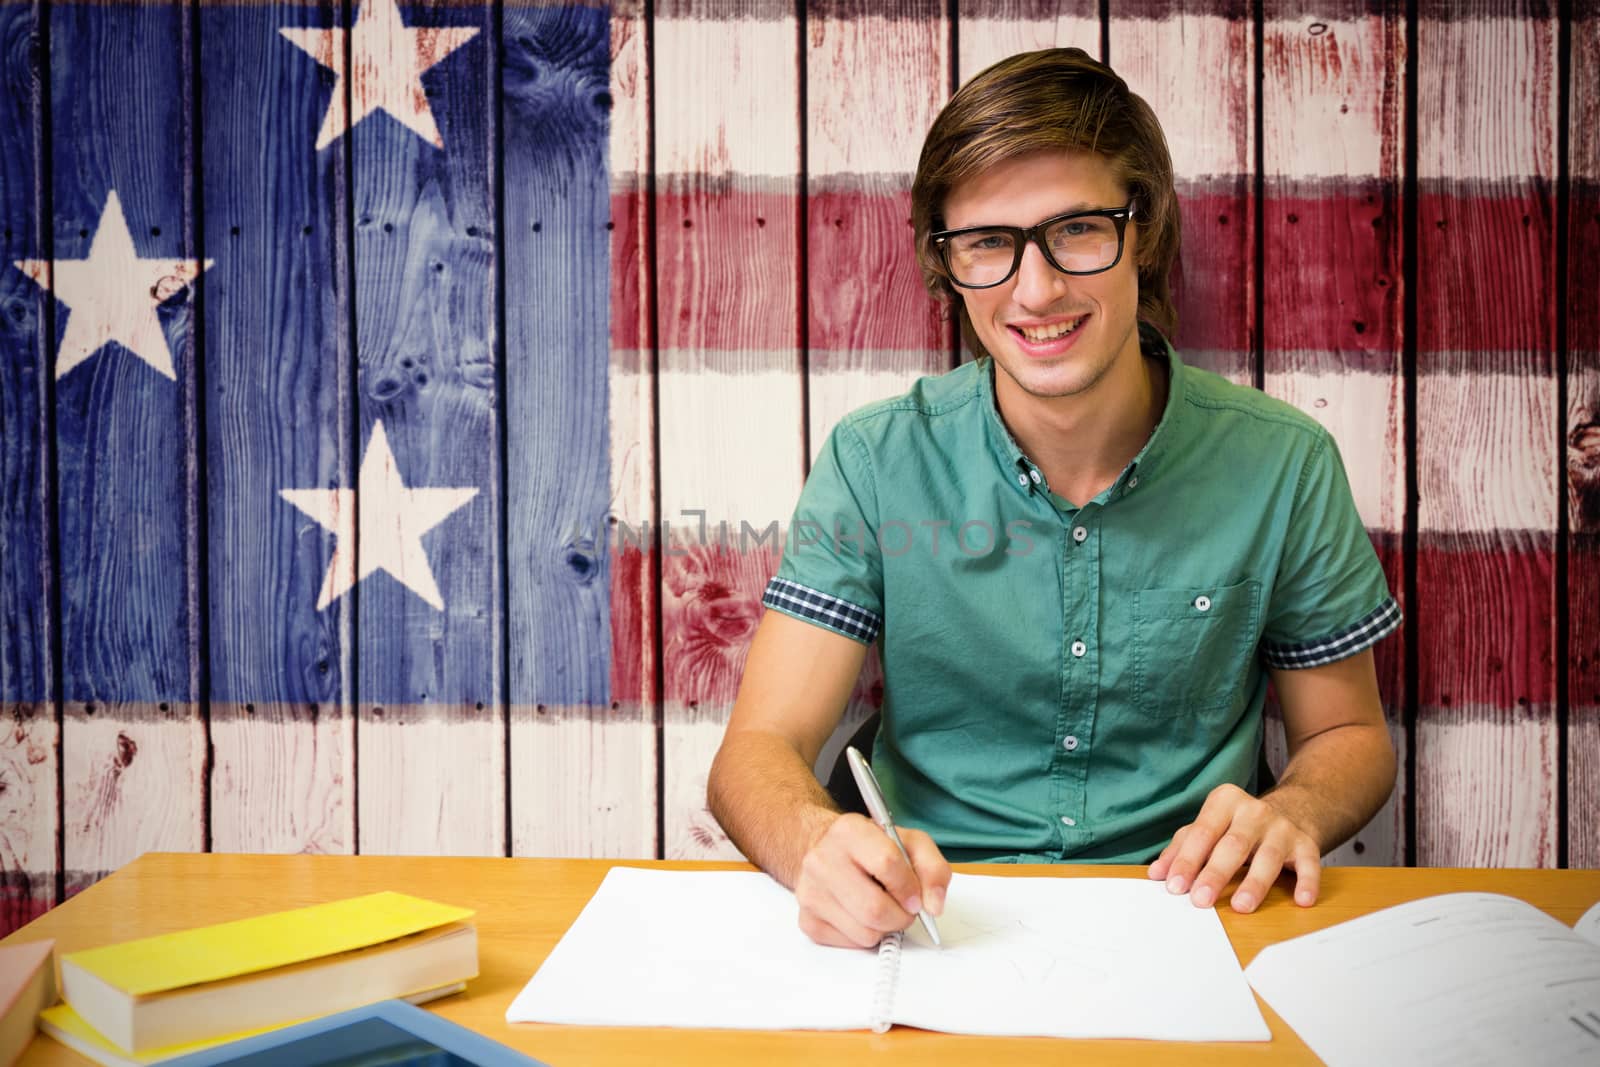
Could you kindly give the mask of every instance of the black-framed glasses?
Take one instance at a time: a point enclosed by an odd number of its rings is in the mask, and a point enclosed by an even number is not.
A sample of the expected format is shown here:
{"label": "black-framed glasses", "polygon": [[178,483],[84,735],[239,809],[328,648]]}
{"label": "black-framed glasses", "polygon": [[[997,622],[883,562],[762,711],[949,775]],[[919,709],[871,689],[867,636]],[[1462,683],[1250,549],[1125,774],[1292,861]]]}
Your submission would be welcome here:
{"label": "black-framed glasses", "polygon": [[1029,228],[988,226],[939,231],[930,235],[951,280],[962,288],[981,289],[997,286],[1009,280],[1018,269],[1027,242],[1034,242],[1054,269],[1070,275],[1092,275],[1111,269],[1122,259],[1126,227],[1138,203],[1132,200],[1123,208],[1074,212],[1048,218]]}

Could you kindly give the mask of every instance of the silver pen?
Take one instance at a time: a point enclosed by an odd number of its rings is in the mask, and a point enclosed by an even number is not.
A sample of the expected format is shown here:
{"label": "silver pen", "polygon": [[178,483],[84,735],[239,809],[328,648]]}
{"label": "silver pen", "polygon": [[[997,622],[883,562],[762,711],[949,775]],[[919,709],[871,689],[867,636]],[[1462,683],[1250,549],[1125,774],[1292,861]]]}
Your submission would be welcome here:
{"label": "silver pen", "polygon": [[[855,781],[871,817],[886,833],[910,866],[911,862],[903,843],[895,828],[892,817],[883,798],[880,787],[868,762],[854,746],[846,746],[846,757]],[[935,946],[943,946],[933,919],[925,909],[918,909],[917,916]]]}

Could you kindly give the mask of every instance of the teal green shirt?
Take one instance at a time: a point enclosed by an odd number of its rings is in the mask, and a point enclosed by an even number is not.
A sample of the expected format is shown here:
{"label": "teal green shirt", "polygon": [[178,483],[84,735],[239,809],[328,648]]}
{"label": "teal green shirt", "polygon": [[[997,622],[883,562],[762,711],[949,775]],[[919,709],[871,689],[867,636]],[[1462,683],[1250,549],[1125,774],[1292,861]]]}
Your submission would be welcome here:
{"label": "teal green shirt", "polygon": [[1108,489],[1079,508],[1054,493],[1006,430],[995,406],[992,363],[985,359],[919,382],[905,395],[854,411],[835,428],[808,477],[765,605],[867,643],[881,640],[885,702],[872,762],[896,821],[928,831],[950,859],[1150,861],[1220,783],[1252,788],[1262,738],[1266,667],[1303,669],[1359,653],[1399,626],[1400,613],[1354,505],[1337,448],[1324,427],[1287,404],[1182,363],[1170,347],[1152,337],[1145,354],[1170,366],[1169,399],[1151,439]]}

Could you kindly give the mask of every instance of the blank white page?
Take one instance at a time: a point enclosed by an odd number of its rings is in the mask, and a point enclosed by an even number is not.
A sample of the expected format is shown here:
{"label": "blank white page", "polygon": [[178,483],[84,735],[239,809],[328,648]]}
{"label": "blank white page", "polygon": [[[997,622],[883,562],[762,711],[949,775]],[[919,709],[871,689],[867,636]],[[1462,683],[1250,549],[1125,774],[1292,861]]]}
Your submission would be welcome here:
{"label": "blank white page", "polygon": [[1585,912],[1575,925],[1574,929],[1577,934],[1595,945],[1600,947],[1600,903],[1596,903]]}
{"label": "blank white page", "polygon": [[799,928],[793,895],[764,874],[745,872],[689,872],[618,867],[612,868],[583,911],[507,1011],[507,1021],[602,1025],[761,1029],[867,1029],[879,959],[875,949],[850,950],[816,945]]}
{"label": "blank white page", "polygon": [[1498,894],[1458,893],[1427,898],[1393,907],[1264,949],[1245,972],[1253,987],[1330,1067],[1384,1063],[1427,1065],[1600,1063],[1600,951],[1558,921],[1526,902]]}
{"label": "blank white page", "polygon": [[1143,879],[1000,877],[955,874],[949,888],[945,915],[938,920],[943,949],[932,947],[919,925],[913,925],[903,945],[893,1018],[896,1022],[932,1030],[975,1034],[1217,1041],[1268,1041],[1270,1034],[1215,910],[1196,908],[1187,896],[1169,895],[1163,884]]}

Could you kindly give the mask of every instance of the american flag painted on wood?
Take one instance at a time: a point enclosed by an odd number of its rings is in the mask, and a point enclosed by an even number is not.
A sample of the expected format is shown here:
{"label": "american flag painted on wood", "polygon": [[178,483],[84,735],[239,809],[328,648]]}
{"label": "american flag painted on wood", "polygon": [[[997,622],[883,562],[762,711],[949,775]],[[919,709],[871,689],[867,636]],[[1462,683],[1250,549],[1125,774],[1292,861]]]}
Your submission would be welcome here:
{"label": "american flag painted on wood", "polygon": [[[734,853],[704,807],[704,780],[809,460],[838,416],[963,358],[911,267],[908,191],[923,131],[955,85],[1013,51],[1062,43],[1105,56],[1153,106],[1168,130],[1185,218],[1177,340],[1189,359],[1301,405],[1338,437],[1361,512],[1409,617],[1403,634],[1379,649],[1380,684],[1407,772],[1393,801],[1335,860],[1477,864],[1600,864],[1600,110],[1600,17],[1589,3],[1400,3],[1396,0],[817,2],[666,0],[599,5],[463,0],[0,0],[0,613],[0,929],[9,929],[147,849],[711,857]],[[875,665],[858,686],[848,723],[881,702]]]}

